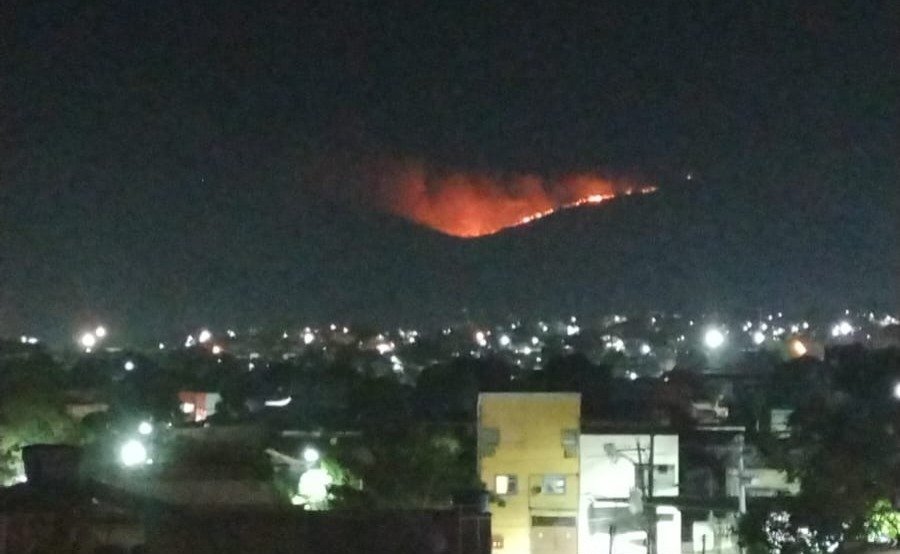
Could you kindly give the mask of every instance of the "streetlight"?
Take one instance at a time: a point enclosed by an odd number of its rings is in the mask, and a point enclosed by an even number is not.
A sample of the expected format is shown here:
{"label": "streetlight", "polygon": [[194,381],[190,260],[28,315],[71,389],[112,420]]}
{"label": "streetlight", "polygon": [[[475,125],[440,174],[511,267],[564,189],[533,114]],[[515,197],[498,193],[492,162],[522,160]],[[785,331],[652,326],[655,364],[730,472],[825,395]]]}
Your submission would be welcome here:
{"label": "streetlight", "polygon": [[145,446],[138,440],[132,439],[123,444],[120,450],[120,459],[123,465],[127,467],[133,467],[145,463],[147,459],[147,452]]}
{"label": "streetlight", "polygon": [[893,394],[894,398],[900,400],[900,382],[899,382],[894,385],[893,392]]}
{"label": "streetlight", "polygon": [[709,348],[714,350],[719,348],[725,343],[725,337],[721,330],[714,328],[710,328],[712,329],[707,330],[704,336],[704,344]]}
{"label": "streetlight", "polygon": [[94,333],[90,332],[85,332],[80,338],[79,342],[85,349],[89,350],[95,346],[97,342],[97,338]]}
{"label": "streetlight", "polygon": [[151,423],[147,421],[142,421],[138,427],[138,433],[142,435],[149,435],[153,432],[153,427]]}
{"label": "streetlight", "polygon": [[304,460],[309,464],[314,464],[320,460],[321,456],[320,452],[314,447],[308,446],[303,451],[302,455]]}

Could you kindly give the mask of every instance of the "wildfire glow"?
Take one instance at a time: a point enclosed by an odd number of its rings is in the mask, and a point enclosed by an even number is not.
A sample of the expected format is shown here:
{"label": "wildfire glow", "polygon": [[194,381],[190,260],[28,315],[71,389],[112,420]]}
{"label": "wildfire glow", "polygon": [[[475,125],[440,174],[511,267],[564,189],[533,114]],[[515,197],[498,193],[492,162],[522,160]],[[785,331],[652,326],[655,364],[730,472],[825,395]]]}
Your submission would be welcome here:
{"label": "wildfire glow", "polygon": [[583,173],[551,178],[528,174],[492,174],[473,172],[442,172],[429,170],[422,164],[398,164],[383,172],[380,184],[380,198],[385,208],[393,213],[452,236],[471,238],[494,234],[504,229],[529,223],[558,211],[587,204],[599,204],[620,195],[647,194],[655,191],[656,187],[627,185],[592,174]]}

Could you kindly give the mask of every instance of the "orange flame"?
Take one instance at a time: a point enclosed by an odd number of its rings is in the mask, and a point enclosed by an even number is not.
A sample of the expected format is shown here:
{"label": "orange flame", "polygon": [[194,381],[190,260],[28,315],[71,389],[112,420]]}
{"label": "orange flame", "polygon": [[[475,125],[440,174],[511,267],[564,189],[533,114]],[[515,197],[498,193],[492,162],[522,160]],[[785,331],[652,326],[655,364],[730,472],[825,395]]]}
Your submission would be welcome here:
{"label": "orange flame", "polygon": [[655,186],[635,187],[612,181],[593,174],[572,174],[555,180],[535,175],[524,174],[501,176],[472,172],[449,172],[445,173],[430,171],[422,164],[403,164],[383,172],[380,184],[380,196],[385,208],[393,213],[452,236],[471,238],[494,234],[505,229],[529,223],[560,210],[587,204],[597,204],[624,194],[645,194],[655,192]]}

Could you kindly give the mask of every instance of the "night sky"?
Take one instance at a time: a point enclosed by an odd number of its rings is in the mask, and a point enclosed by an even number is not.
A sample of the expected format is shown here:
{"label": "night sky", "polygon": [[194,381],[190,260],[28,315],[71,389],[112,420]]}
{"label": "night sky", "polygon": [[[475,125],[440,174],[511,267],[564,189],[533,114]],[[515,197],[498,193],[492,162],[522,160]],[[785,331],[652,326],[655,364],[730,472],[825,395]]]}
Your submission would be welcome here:
{"label": "night sky", "polygon": [[[149,337],[202,325],[280,324],[353,319],[397,323],[429,322],[467,312],[483,316],[653,307],[703,310],[784,305],[796,309],[861,301],[897,307],[898,202],[900,2],[539,2],[395,2],[308,2],[11,0],[0,8],[0,334],[67,338],[82,326],[98,320],[128,336]],[[554,174],[588,169],[660,186],[660,193],[552,218],[475,242],[447,237],[379,211],[368,162],[409,158],[452,170]]]}

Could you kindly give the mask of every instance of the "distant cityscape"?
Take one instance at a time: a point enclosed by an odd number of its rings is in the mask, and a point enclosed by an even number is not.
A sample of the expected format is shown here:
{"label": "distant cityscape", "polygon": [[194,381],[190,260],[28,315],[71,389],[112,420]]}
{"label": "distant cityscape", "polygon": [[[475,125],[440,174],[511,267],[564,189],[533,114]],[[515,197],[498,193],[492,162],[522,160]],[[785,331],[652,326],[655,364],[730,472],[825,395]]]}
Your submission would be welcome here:
{"label": "distant cityscape", "polygon": [[[853,435],[829,444],[810,430],[849,409],[865,423],[900,404],[900,320],[892,313],[849,309],[823,317],[800,317],[776,311],[741,316],[650,313],[476,323],[456,323],[431,330],[406,328],[376,329],[341,323],[273,329],[200,328],[141,349],[116,339],[122,331],[97,322],[79,329],[68,346],[48,349],[39,336],[25,335],[0,343],[0,476],[0,513],[14,519],[29,502],[57,514],[59,501],[46,502],[47,490],[66,491],[66,505],[82,506],[80,523],[98,546],[171,553],[185,546],[216,549],[223,522],[205,520],[224,510],[250,514],[285,508],[293,516],[279,524],[294,529],[315,512],[336,542],[348,527],[383,522],[360,536],[397,550],[396,533],[381,534],[377,529],[417,527],[416,548],[435,540],[469,544],[458,552],[611,552],[615,554],[671,554],[737,551],[751,539],[775,551],[783,541],[805,540],[824,551],[851,538],[849,530],[816,537],[792,526],[789,506],[808,517],[796,504],[819,478],[798,453],[838,448]],[[891,491],[881,486],[860,495],[865,513],[849,511],[839,517],[871,526],[869,510]],[[189,524],[206,530],[193,535],[172,521],[183,508],[201,514]],[[741,525],[755,517],[770,536],[742,535]],[[894,541],[893,530],[870,531],[872,541]],[[860,471],[870,471],[871,453],[860,447]],[[309,542],[307,532],[291,531],[291,541]],[[233,543],[250,549],[251,537],[241,535]],[[118,532],[106,536],[112,512]],[[411,524],[410,514],[433,519]]]}

